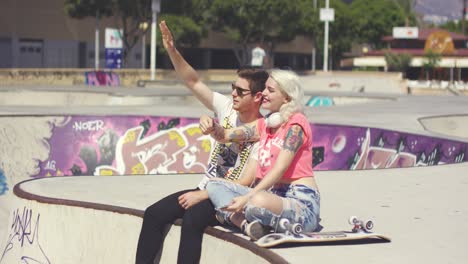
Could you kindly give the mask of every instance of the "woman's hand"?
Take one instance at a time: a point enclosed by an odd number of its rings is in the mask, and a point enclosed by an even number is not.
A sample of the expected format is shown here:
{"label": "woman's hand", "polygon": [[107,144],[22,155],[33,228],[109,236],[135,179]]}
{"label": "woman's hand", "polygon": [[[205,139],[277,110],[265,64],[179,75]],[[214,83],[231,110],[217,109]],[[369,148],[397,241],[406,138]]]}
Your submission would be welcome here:
{"label": "woman's hand", "polygon": [[224,210],[232,212],[242,212],[249,199],[250,198],[246,195],[242,196],[240,196],[233,198],[233,199],[230,205],[229,205],[222,209]]}

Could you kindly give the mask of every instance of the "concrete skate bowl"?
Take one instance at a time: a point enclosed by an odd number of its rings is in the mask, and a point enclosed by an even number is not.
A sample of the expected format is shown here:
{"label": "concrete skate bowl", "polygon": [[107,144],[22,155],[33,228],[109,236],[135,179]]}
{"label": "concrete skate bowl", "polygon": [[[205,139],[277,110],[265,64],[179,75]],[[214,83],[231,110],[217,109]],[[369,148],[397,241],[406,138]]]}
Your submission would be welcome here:
{"label": "concrete skate bowl", "polygon": [[[181,189],[194,187],[201,178],[201,174],[205,169],[213,141],[199,132],[196,118],[161,116],[107,116],[70,115],[66,116],[1,116],[3,156],[7,156],[2,164],[8,188],[14,188],[13,207],[10,212],[6,243],[3,253],[3,264],[24,257],[46,260],[56,263],[68,263],[72,260],[80,260],[83,264],[98,260],[104,263],[132,263],[144,208],[166,195]],[[315,170],[355,170],[412,167],[436,165],[465,162],[468,152],[466,142],[374,128],[316,124],[311,126],[315,135],[314,154],[314,166]],[[242,237],[214,228],[209,228],[205,237],[202,257],[204,261],[223,260],[227,257],[241,257],[244,262],[285,262],[282,257],[270,251],[259,248]],[[162,255],[163,263],[175,261],[180,227],[176,225],[169,231]],[[63,243],[72,248],[80,248],[79,252],[72,253],[63,251]],[[22,246],[26,240],[30,242],[27,247]],[[149,176],[120,176],[158,174]],[[31,227],[31,233],[22,227]]]}
{"label": "concrete skate bowl", "polygon": [[[0,140],[2,160],[0,164],[1,205],[9,204],[5,219],[8,224],[0,243],[1,263],[14,263],[23,259],[36,260],[42,263],[132,263],[144,209],[157,200],[178,190],[192,188],[197,185],[206,167],[213,141],[200,133],[197,123],[201,110],[184,104],[174,106],[172,101],[159,100],[155,105],[144,102],[140,105],[114,105],[111,101],[105,108],[99,106],[97,101],[83,108],[78,101],[70,106],[58,103],[52,108],[36,106],[32,109],[17,106],[20,102],[0,108]],[[467,141],[366,127],[320,124],[313,124],[312,128],[314,136],[314,167],[315,171],[340,170],[363,170],[427,166],[466,162]],[[283,263],[289,261],[275,251],[262,249],[239,235],[220,228],[207,228],[203,243],[202,262]],[[160,263],[174,263],[176,258],[181,226],[175,225],[168,231]],[[133,100],[131,96],[125,95],[122,100]]]}
{"label": "concrete skate bowl", "polygon": [[101,107],[106,106],[153,106],[163,103],[168,105],[172,104],[177,105],[191,105],[195,107],[202,105],[187,91],[182,89],[178,89],[175,85],[161,85],[160,87],[152,89],[111,87],[106,87],[74,86],[70,87],[64,86],[58,87],[36,86],[6,87],[0,87],[0,106],[47,106],[51,107],[64,106],[97,106]]}
{"label": "concrete skate bowl", "polygon": [[[147,89],[138,88],[102,87],[76,86],[72,88],[66,87],[56,87],[52,88],[45,86],[34,87],[28,86],[19,88],[9,87],[0,87],[0,105],[5,106],[108,106],[152,106],[160,104],[175,105],[185,105],[197,107],[202,105],[188,92],[175,84],[171,85],[163,85],[156,88],[145,88]],[[305,104],[309,107],[323,107],[345,105],[365,104],[369,103],[395,101],[397,95],[384,95],[375,93],[333,92],[328,92],[306,91]],[[230,95],[231,91],[226,83],[218,83],[215,87],[218,92],[225,94]]]}
{"label": "concrete skate bowl", "polygon": [[427,117],[419,119],[419,121],[423,126],[426,130],[443,135],[468,139],[468,115],[447,115],[443,116],[437,116]]}

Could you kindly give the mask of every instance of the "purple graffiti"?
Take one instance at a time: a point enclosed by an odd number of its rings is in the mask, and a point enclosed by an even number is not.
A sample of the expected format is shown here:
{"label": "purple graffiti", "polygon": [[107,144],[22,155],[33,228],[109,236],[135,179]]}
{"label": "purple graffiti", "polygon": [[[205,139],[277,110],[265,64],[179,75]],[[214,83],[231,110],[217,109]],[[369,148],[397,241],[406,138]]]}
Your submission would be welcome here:
{"label": "purple graffiti", "polygon": [[[196,173],[203,173],[209,158],[209,154],[214,141],[209,137],[202,135],[197,125],[198,119],[166,117],[130,116],[70,116],[64,124],[54,128],[53,134],[49,141],[50,154],[47,160],[40,163],[40,173],[34,177],[73,175],[116,175],[139,174]],[[414,167],[465,162],[468,143],[445,139],[374,128],[319,124],[311,125],[313,133],[313,165],[315,170],[349,170]]]}
{"label": "purple graffiti", "polygon": [[[40,163],[40,173],[35,177],[73,175],[101,175],[144,174],[179,173],[201,173],[205,170],[211,148],[212,141],[209,137],[202,134],[198,127],[195,119],[156,117],[136,117],[114,116],[112,117],[70,117],[62,127],[55,128],[53,135],[49,141],[51,148],[49,159]],[[133,139],[129,140],[134,135]]]}
{"label": "purple graffiti", "polygon": [[[317,170],[348,170],[394,168],[399,168],[419,166],[428,166],[464,162],[468,143],[400,132],[373,128],[352,127],[332,125],[313,125],[314,141],[314,146],[319,146],[323,147],[322,160],[318,163],[314,162],[314,168]],[[314,152],[314,158],[316,158],[315,151]]]}
{"label": "purple graffiti", "polygon": [[97,71],[94,71],[90,72],[85,72],[85,84],[91,86],[120,86],[120,81],[119,77],[116,73],[110,72]]}

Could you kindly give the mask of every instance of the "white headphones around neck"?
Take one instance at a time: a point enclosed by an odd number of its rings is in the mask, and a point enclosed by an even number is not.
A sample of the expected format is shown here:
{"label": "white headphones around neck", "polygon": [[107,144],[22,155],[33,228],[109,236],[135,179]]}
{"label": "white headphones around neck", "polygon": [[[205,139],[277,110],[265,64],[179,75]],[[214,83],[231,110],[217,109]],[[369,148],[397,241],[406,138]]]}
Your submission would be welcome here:
{"label": "white headphones around neck", "polygon": [[279,112],[275,112],[275,113],[270,114],[265,118],[266,126],[270,128],[276,128],[280,126],[283,122],[283,120]]}

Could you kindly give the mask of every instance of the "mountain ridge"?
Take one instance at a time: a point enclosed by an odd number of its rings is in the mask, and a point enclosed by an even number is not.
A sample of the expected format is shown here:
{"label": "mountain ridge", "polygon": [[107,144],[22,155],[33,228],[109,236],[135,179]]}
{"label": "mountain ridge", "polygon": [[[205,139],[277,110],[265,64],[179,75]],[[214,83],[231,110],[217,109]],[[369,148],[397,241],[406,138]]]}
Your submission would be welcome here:
{"label": "mountain ridge", "polygon": [[463,0],[415,0],[415,11],[423,16],[424,21],[432,22],[436,24],[444,23],[451,20],[460,20],[462,17],[463,4]]}

